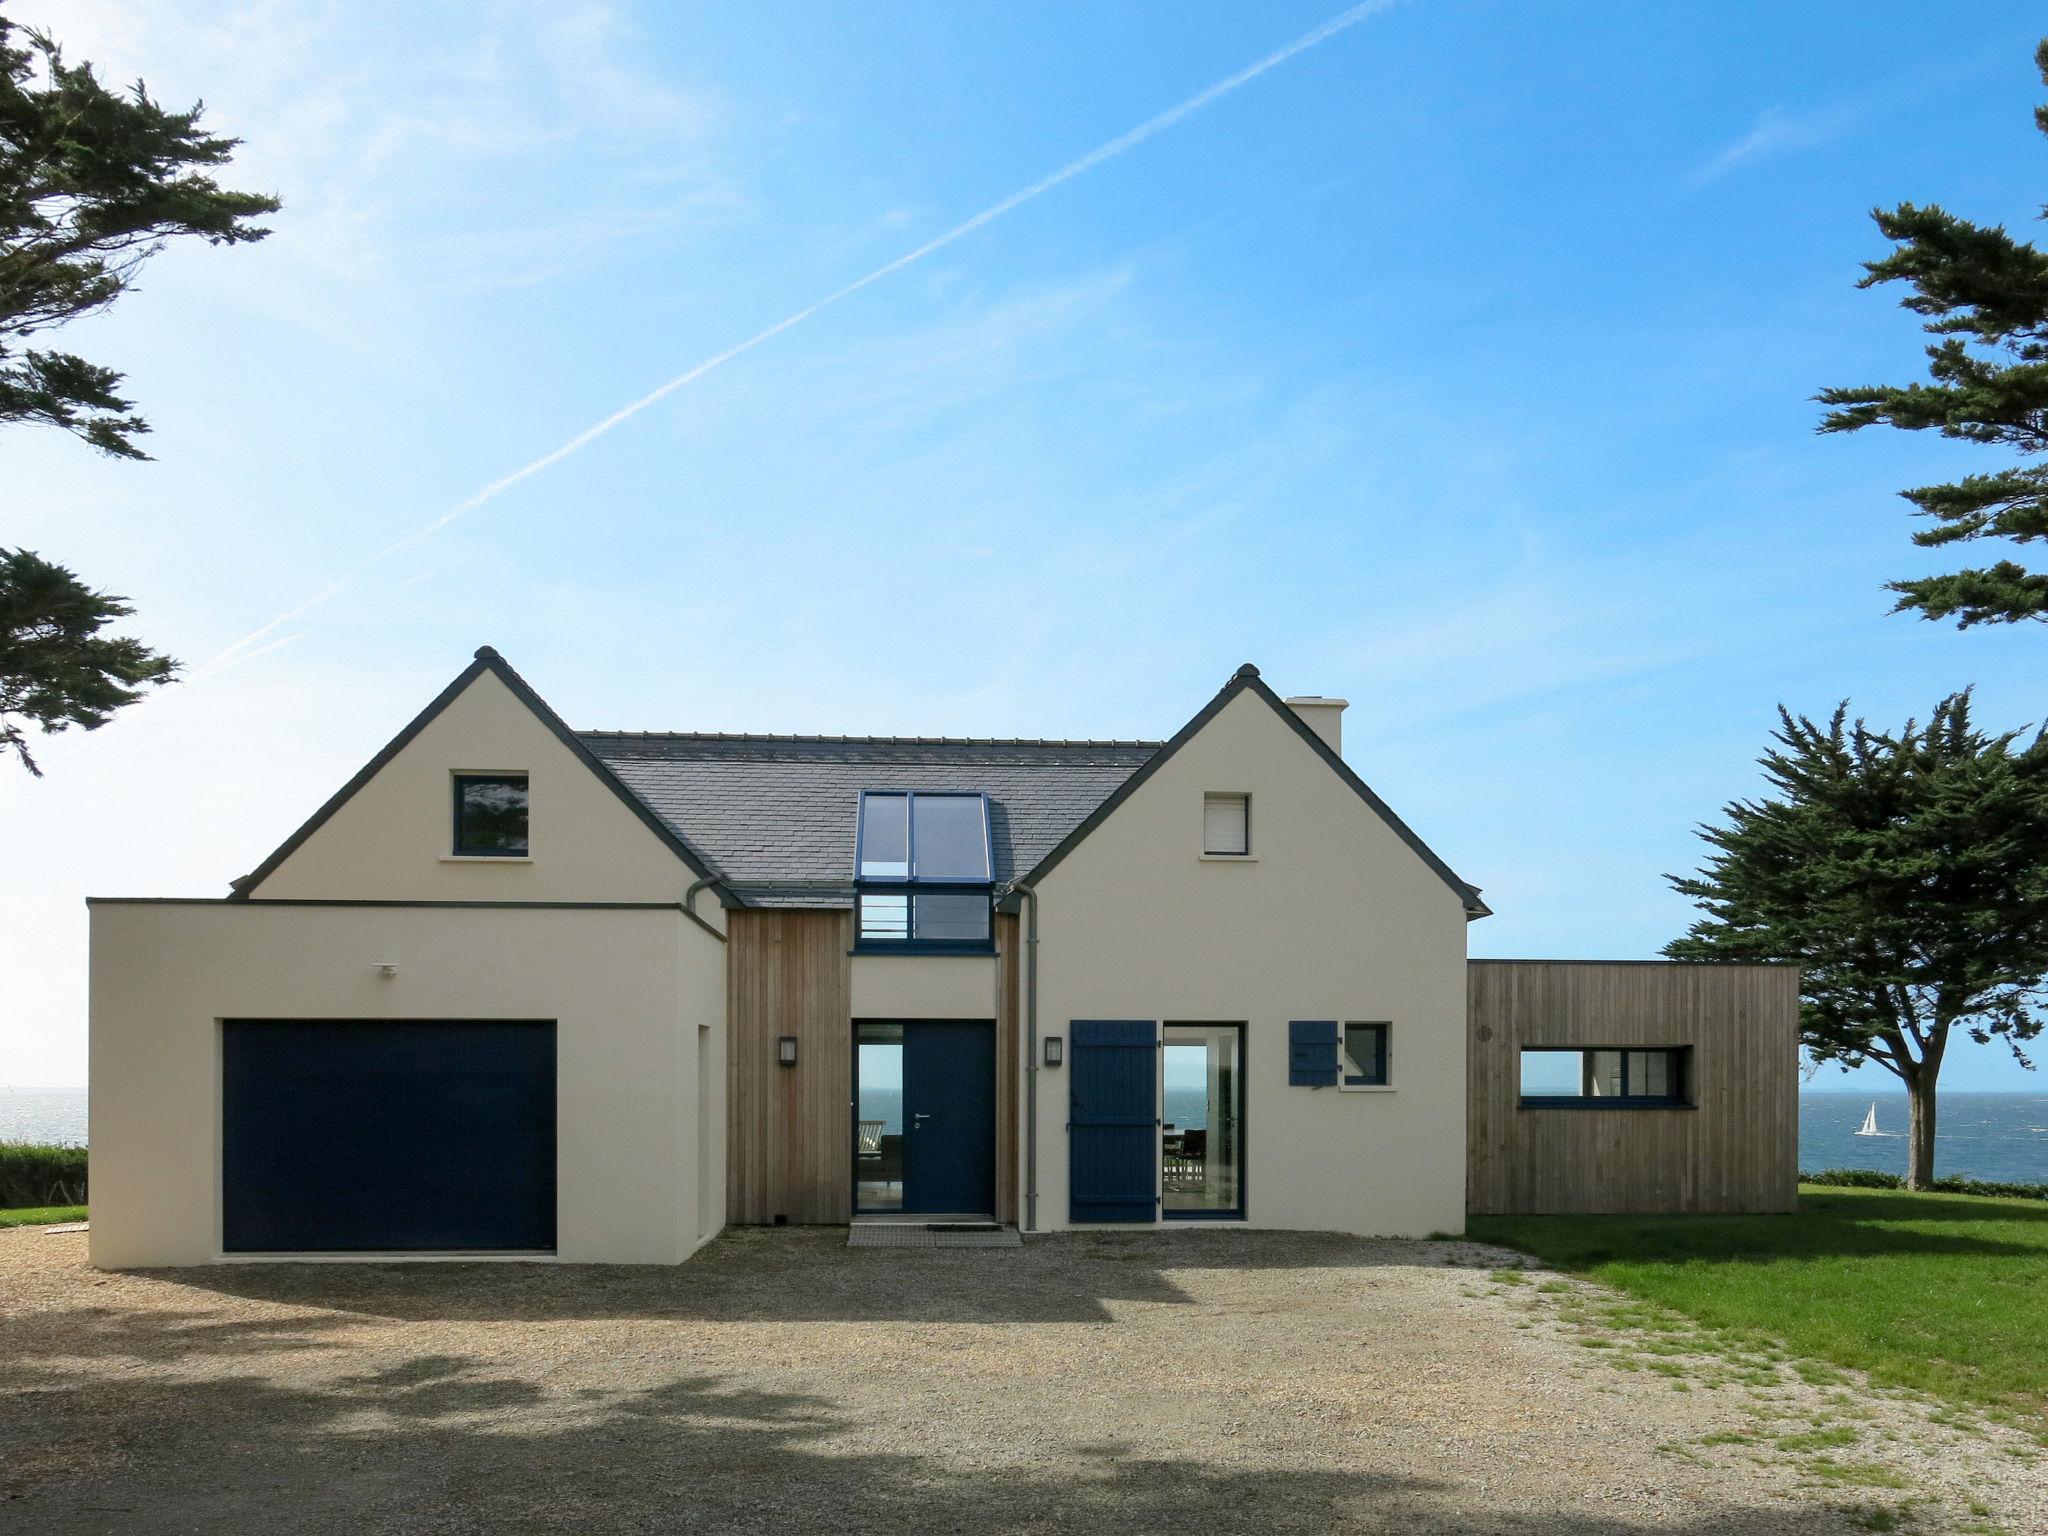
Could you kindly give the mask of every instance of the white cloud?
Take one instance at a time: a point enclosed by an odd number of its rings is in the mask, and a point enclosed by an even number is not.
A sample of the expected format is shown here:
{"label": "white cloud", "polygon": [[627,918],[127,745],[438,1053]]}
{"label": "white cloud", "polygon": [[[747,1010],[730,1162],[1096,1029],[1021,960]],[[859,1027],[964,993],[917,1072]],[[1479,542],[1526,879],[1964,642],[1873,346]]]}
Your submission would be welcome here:
{"label": "white cloud", "polygon": [[280,306],[344,335],[368,288],[390,282],[417,291],[521,286],[588,265],[620,242],[663,236],[729,217],[745,201],[715,167],[711,146],[720,116],[712,93],[661,81],[634,61],[637,38],[617,6],[599,1],[519,0],[452,8],[310,0],[254,0],[226,7],[187,0],[68,0],[47,22],[74,60],[90,60],[110,82],[145,78],[153,95],[173,106],[204,98],[208,127],[242,138],[227,184],[277,192],[286,204],[269,241],[241,262],[193,264],[204,280],[245,291],[254,273],[275,292]]}
{"label": "white cloud", "polygon": [[1813,148],[1836,139],[1853,124],[1857,112],[1851,107],[1840,105],[1805,115],[1792,114],[1775,105],[1760,112],[1749,130],[1717,153],[1690,176],[1690,184],[1696,188],[1720,179],[1753,160]]}

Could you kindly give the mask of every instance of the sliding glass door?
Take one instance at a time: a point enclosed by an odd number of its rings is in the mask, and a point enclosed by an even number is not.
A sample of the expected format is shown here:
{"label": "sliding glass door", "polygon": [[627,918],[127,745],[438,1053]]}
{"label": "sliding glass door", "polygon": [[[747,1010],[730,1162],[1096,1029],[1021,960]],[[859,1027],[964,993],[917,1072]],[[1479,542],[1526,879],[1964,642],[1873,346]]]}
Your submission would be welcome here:
{"label": "sliding glass door", "polygon": [[1240,1218],[1244,1211],[1243,1062],[1243,1026],[1239,1024],[1168,1024],[1162,1029],[1162,1211],[1168,1219]]}

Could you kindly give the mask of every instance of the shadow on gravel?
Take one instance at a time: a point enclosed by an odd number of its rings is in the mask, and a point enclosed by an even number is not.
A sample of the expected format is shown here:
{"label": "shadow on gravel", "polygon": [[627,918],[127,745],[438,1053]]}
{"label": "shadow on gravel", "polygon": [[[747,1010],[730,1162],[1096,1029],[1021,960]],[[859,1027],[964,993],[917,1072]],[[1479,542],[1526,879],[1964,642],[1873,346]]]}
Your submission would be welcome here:
{"label": "shadow on gravel", "polygon": [[[720,1376],[684,1376],[647,1389],[551,1391],[481,1358],[438,1354],[301,1391],[245,1374],[146,1389],[53,1359],[26,1373],[9,1364],[1,1402],[55,1416],[104,1415],[112,1473],[81,1483],[27,1482],[0,1505],[7,1529],[61,1536],[205,1529],[294,1533],[469,1532],[1117,1532],[1489,1532],[1501,1536],[1634,1536],[1650,1525],[1565,1510],[1530,1512],[1473,1508],[1471,1487],[1355,1469],[1225,1467],[1205,1462],[1201,1445],[1168,1459],[1109,1444],[1067,1447],[1054,1424],[1032,1434],[1043,1465],[977,1471],[919,1453],[920,1435],[882,1453],[832,1442],[863,1427],[842,1405],[816,1395],[766,1391]],[[1807,1536],[1834,1528],[1833,1516],[1811,1508],[1762,1511],[1703,1510],[1694,1521],[1654,1528],[1681,1536]],[[0,1444],[19,1445],[0,1415]]]}
{"label": "shadow on gravel", "polygon": [[848,1249],[844,1228],[732,1229],[680,1266],[509,1264],[281,1264],[146,1271],[150,1278],[240,1298],[408,1321],[586,1321],[637,1318],[740,1322],[1107,1323],[1114,1303],[1186,1304],[1190,1299],[1172,1275],[1187,1270],[1373,1270],[1394,1267],[1492,1266],[1491,1253],[1472,1244],[1360,1239],[1334,1234],[1232,1232],[1059,1234],[1028,1239],[1023,1248],[978,1250]]}
{"label": "shadow on gravel", "polygon": [[[683,1267],[289,1265],[155,1272],[134,1302],[80,1270],[79,1302],[0,1320],[0,1529],[53,1536],[136,1536],[182,1530],[376,1536],[386,1533],[885,1532],[1156,1533],[1488,1532],[1496,1536],[1641,1536],[1811,1536],[1854,1527],[1811,1503],[1758,1510],[1704,1505],[1683,1524],[1565,1508],[1516,1492],[1527,1473],[1509,1456],[1444,1461],[1363,1428],[1356,1439],[1297,1439],[1285,1419],[1313,1399],[1219,1403],[1214,1391],[1124,1393],[1081,1335],[1076,1374],[1008,1373],[1003,1323],[1149,1324],[1115,1302],[1190,1303],[1176,1277],[1212,1269],[1355,1271],[1363,1284],[1404,1266],[1489,1265],[1496,1255],[1472,1245],[1377,1242],[1299,1234],[1096,1234],[1035,1241],[1020,1251],[849,1251],[842,1232],[735,1233]],[[806,1376],[805,1342],[817,1324],[900,1320],[997,1324],[996,1343],[955,1367],[943,1332],[873,1370]],[[696,1336],[663,1327],[670,1320],[785,1323],[749,1337],[761,1364],[690,1369]],[[231,1316],[222,1295],[278,1303],[281,1310]],[[1205,1350],[1203,1337],[1183,1330],[1165,1348]]]}

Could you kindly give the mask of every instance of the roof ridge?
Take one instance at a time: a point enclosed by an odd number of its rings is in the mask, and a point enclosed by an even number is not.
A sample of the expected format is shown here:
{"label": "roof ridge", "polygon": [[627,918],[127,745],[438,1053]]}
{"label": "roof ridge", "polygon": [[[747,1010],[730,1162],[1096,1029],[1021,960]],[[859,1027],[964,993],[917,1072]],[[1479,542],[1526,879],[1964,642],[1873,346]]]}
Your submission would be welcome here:
{"label": "roof ridge", "polygon": [[866,745],[1111,748],[1155,750],[1164,742],[1138,739],[958,737],[944,736],[872,736],[745,732],[692,732],[609,729],[580,729],[575,733],[583,738],[628,739],[738,743],[749,742],[793,744]]}

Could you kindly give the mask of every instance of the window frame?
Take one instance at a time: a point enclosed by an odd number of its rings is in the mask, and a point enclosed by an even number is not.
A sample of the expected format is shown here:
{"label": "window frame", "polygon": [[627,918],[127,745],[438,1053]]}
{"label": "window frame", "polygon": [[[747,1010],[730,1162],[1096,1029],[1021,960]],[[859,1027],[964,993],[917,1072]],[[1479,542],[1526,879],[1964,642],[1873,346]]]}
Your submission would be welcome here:
{"label": "window frame", "polygon": [[[1519,1045],[1515,1058],[1518,1107],[1529,1109],[1695,1109],[1692,1045],[1605,1044],[1582,1046],[1546,1045]],[[1578,1055],[1581,1091],[1577,1094],[1528,1094],[1521,1091],[1523,1055],[1534,1053]],[[1659,1054],[1671,1057],[1672,1092],[1664,1095],[1648,1095],[1628,1092],[1630,1054]],[[1605,1052],[1620,1053],[1623,1092],[1616,1095],[1595,1095],[1586,1091],[1595,1054]]]}
{"label": "window frame", "polygon": [[[886,788],[861,789],[856,796],[854,867],[854,954],[936,954],[981,955],[994,953],[994,866],[991,804],[987,792],[947,789]],[[980,803],[984,876],[928,876],[918,873],[916,846],[916,800],[920,798],[975,799]],[[905,876],[868,876],[861,874],[865,861],[866,805],[870,797],[896,797],[905,801]],[[986,936],[972,939],[922,939],[916,937],[916,907],[919,895],[983,895],[987,914]],[[906,900],[903,938],[874,937],[863,933],[862,905],[868,895],[900,895]]]}
{"label": "window frame", "polygon": [[[449,858],[466,860],[530,860],[532,856],[531,777],[529,771],[498,770],[494,771],[452,771],[450,778],[451,841]],[[464,835],[465,787],[470,784],[509,784],[517,782],[526,794],[526,833],[523,844],[518,850],[473,848],[465,846]]]}
{"label": "window frame", "polygon": [[[1353,1019],[1342,1021],[1339,1027],[1339,1088],[1350,1091],[1392,1091],[1396,1086],[1392,1073],[1392,1020]],[[1380,1042],[1378,1054],[1380,1074],[1377,1080],[1352,1071],[1354,1063],[1348,1048],[1349,1031],[1355,1028],[1378,1029]]]}
{"label": "window frame", "polygon": [[[1253,794],[1248,790],[1215,790],[1203,792],[1200,840],[1200,855],[1203,859],[1225,861],[1248,861],[1253,858],[1252,808]],[[1217,851],[1210,848],[1208,842],[1208,808],[1212,802],[1224,800],[1241,801],[1243,806],[1243,848],[1237,851]]]}

